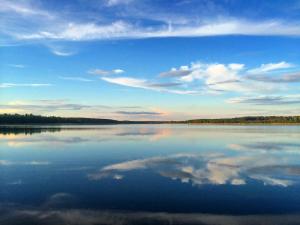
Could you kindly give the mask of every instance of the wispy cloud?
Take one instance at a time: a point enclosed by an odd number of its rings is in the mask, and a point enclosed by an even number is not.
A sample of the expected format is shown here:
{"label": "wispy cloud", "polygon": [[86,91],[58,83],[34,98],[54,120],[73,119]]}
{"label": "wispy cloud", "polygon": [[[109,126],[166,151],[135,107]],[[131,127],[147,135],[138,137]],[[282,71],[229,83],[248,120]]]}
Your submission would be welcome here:
{"label": "wispy cloud", "polygon": [[1,0],[1,7],[0,12],[9,13],[15,13],[26,16],[41,16],[49,18],[52,18],[51,14],[46,10],[43,10],[39,8],[35,7],[36,6],[29,1],[20,1],[16,2],[7,0]]}
{"label": "wispy cloud", "polygon": [[21,87],[40,87],[51,86],[51,84],[47,83],[0,83],[0,88],[6,88]]}
{"label": "wispy cloud", "polygon": [[300,72],[296,72],[296,73],[287,74],[279,75],[248,75],[247,78],[248,79],[260,81],[265,82],[283,83],[289,83],[300,82]]}
{"label": "wispy cloud", "polygon": [[108,24],[82,23],[75,24],[75,23],[67,24],[57,31],[43,31],[39,30],[29,33],[11,33],[11,35],[20,40],[33,40],[44,39],[80,41],[93,40],[120,39],[145,38],[188,37],[200,37],[226,35],[265,35],[300,36],[299,24],[293,24],[280,21],[263,21],[259,23],[237,19],[231,19],[227,21],[218,21],[206,23],[185,25],[186,26],[174,25],[171,28],[167,25],[162,25],[158,27],[138,27],[135,25],[125,21],[119,20]]}
{"label": "wispy cloud", "polygon": [[154,83],[145,79],[140,79],[129,77],[104,77],[101,79],[110,83],[116,84],[129,87],[138,88],[157,91],[173,93],[178,94],[198,94],[202,92],[198,90],[191,90],[175,89],[171,89],[168,87],[174,86],[178,86],[178,83]]}
{"label": "wispy cloud", "polygon": [[59,110],[80,110],[86,108],[91,108],[91,106],[82,104],[69,103],[67,100],[36,100],[38,101],[26,102],[13,102],[9,104],[1,104],[0,107],[2,109],[16,109],[28,111],[40,111],[51,112]]}
{"label": "wispy cloud", "polygon": [[[137,120],[150,116],[150,112],[153,112],[153,117],[156,112],[158,116],[160,115],[164,117],[165,113],[159,109],[151,109],[139,106],[129,105],[115,105],[87,104],[81,103],[77,101],[66,99],[41,99],[39,100],[18,100],[0,104],[0,111],[4,112],[23,113],[27,113],[52,115],[65,116],[65,112],[69,111],[68,116],[79,117],[88,117],[118,119],[122,120],[125,119],[132,119]],[[132,114],[135,112],[144,112],[144,114]],[[145,113],[149,112],[148,115]]]}
{"label": "wispy cloud", "polygon": [[296,104],[300,104],[300,95],[287,95],[285,96],[260,96],[248,97],[250,96],[242,97],[232,98],[227,101],[229,103],[242,103],[246,104],[263,105],[277,105]]}
{"label": "wispy cloud", "polygon": [[105,0],[106,2],[106,6],[110,6],[108,7],[114,6],[128,4],[132,2],[134,2],[134,0]]}
{"label": "wispy cloud", "polygon": [[246,72],[253,74],[258,74],[265,73],[276,70],[285,69],[293,67],[293,64],[285,62],[286,61],[280,61],[282,62],[274,63],[262,64],[260,67],[249,70]]}
{"label": "wispy cloud", "polygon": [[187,75],[191,73],[193,71],[187,66],[181,66],[179,69],[173,68],[169,71],[163,72],[158,75],[161,77],[182,77]]}
{"label": "wispy cloud", "polygon": [[57,56],[66,57],[71,56],[76,54],[76,51],[70,47],[71,46],[65,44],[65,45],[60,44],[53,42],[55,43],[49,42],[51,43],[46,43],[46,45],[49,49],[51,53]]}
{"label": "wispy cloud", "polygon": [[11,67],[22,69],[26,67],[25,65],[21,64],[9,64],[10,68]]}
{"label": "wispy cloud", "polygon": [[[289,20],[282,17],[275,17],[249,18],[238,15],[228,16],[229,14],[216,10],[223,6],[213,3],[214,7],[210,7],[203,3],[191,4],[191,7],[200,7],[199,11],[204,13],[188,12],[182,8],[181,4],[170,4],[173,10],[163,10],[166,8],[156,8],[160,4],[147,4],[147,7],[139,1],[135,1],[132,5],[133,0],[105,0],[98,4],[86,3],[89,7],[81,9],[82,15],[90,14],[90,17],[82,16],[67,3],[61,3],[65,10],[61,12],[55,11],[42,2],[37,3],[31,0],[27,1],[14,1],[2,0],[0,12],[3,16],[0,24],[3,29],[1,31],[10,42],[23,42],[29,40],[33,42],[36,40],[46,43],[53,43],[52,41],[76,41],[120,39],[158,38],[177,37],[198,37],[228,35],[257,35],[296,36],[300,35],[299,27],[300,21],[296,20]],[[56,50],[52,52],[61,56],[70,55],[64,51]],[[213,19],[210,15],[216,15]]]}
{"label": "wispy cloud", "polygon": [[91,82],[94,80],[83,78],[85,77],[79,77],[65,76],[60,76],[59,79],[66,80],[76,81],[87,82]]}
{"label": "wispy cloud", "polygon": [[59,56],[70,56],[76,54],[73,52],[64,51],[58,50],[54,50],[54,48],[51,52],[56,55]]}
{"label": "wispy cloud", "polygon": [[119,114],[128,115],[143,115],[158,116],[163,114],[159,112],[147,111],[116,111],[115,113]]}
{"label": "wispy cloud", "polygon": [[106,70],[100,69],[92,69],[87,72],[90,74],[102,76],[106,76],[111,75],[124,73],[125,71],[121,69]]}

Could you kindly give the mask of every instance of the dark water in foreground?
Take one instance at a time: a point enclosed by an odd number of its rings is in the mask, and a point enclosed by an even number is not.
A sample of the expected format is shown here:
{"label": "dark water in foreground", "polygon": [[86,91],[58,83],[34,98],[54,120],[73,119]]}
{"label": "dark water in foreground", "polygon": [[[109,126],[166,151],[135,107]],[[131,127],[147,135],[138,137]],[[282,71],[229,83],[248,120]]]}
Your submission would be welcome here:
{"label": "dark water in foreground", "polygon": [[0,128],[0,225],[13,224],[69,225],[78,224],[88,225],[105,224],[192,224],[215,225],[275,225],[300,224],[300,126],[229,126],[165,125],[118,125],[114,126],[80,126],[9,128]]}

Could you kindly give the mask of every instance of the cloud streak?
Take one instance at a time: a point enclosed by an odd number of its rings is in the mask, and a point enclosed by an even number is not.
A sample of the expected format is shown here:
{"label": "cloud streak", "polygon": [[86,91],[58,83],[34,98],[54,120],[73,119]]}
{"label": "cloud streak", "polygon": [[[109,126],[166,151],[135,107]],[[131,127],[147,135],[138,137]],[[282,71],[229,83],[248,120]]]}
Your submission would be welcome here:
{"label": "cloud streak", "polygon": [[293,65],[284,61],[280,61],[282,62],[274,63],[262,64],[260,67],[249,70],[246,72],[253,74],[258,74],[265,73],[276,70],[285,69],[293,67]]}
{"label": "cloud streak", "polygon": [[90,82],[94,80],[83,78],[84,77],[79,77],[65,76],[60,76],[59,79],[66,80],[77,81],[86,82]]}
{"label": "cloud streak", "polygon": [[45,10],[43,10],[33,6],[32,4],[27,4],[24,2],[19,1],[19,2],[8,1],[6,0],[2,0],[1,3],[1,7],[0,12],[5,13],[14,13],[25,16],[41,16],[49,18],[52,18],[51,14]]}
{"label": "cloud streak", "polygon": [[54,48],[51,52],[56,55],[59,56],[70,56],[76,54],[74,52],[70,52],[58,50],[54,50]]}
{"label": "cloud streak", "polygon": [[45,87],[50,86],[53,84],[45,83],[0,83],[0,88],[7,88],[22,87]]}
{"label": "cloud streak", "polygon": [[26,67],[25,65],[21,64],[9,64],[10,68],[11,67],[22,69]]}
{"label": "cloud streak", "polygon": [[229,103],[240,104],[240,103],[244,104],[263,105],[283,105],[296,104],[300,104],[300,95],[288,95],[284,96],[267,96],[247,97],[242,97],[232,98],[226,101]]}
{"label": "cloud streak", "polygon": [[69,102],[65,100],[45,100],[47,101],[41,100],[37,100],[39,101],[29,102],[15,102],[8,104],[1,104],[0,107],[2,109],[12,109],[30,111],[43,111],[50,112],[60,110],[79,110],[87,108],[91,108],[91,106],[89,105],[71,103],[67,103]]}
{"label": "cloud streak", "polygon": [[291,83],[300,82],[300,72],[298,72],[294,73],[281,75],[273,75],[269,76],[261,75],[253,75],[247,76],[247,79],[259,81],[265,82],[282,83]]}
{"label": "cloud streak", "polygon": [[177,94],[183,94],[181,95],[190,94],[188,95],[198,94],[202,92],[198,90],[192,90],[172,89],[168,88],[173,86],[177,86],[180,84],[176,83],[154,83],[145,79],[141,79],[129,77],[113,77],[115,78],[107,77],[103,77],[102,80],[111,83],[129,87],[138,88],[155,91],[172,93]]}
{"label": "cloud streak", "polygon": [[161,115],[163,114],[159,112],[147,111],[117,111],[114,113],[125,115],[142,115],[157,116]]}
{"label": "cloud streak", "polygon": [[149,117],[156,118],[154,114],[157,113],[156,117],[157,116],[163,116],[167,114],[158,110],[153,110],[146,107],[131,105],[126,106],[124,105],[118,105],[110,106],[112,105],[89,104],[84,104],[79,102],[66,99],[43,99],[39,100],[18,100],[0,104],[0,111],[4,112],[13,113],[29,113],[47,115],[65,116],[68,111],[68,117],[78,117],[107,118],[119,120],[139,120],[143,117]]}
{"label": "cloud streak", "polygon": [[139,27],[126,21],[118,20],[109,24],[83,23],[69,23],[65,25],[58,30],[54,31],[49,30],[45,31],[40,30],[36,30],[30,33],[10,33],[13,37],[19,40],[39,40],[43,39],[54,40],[77,41],[97,40],[118,39],[128,39],[151,38],[183,37],[202,37],[209,36],[232,35],[249,35],[268,36],[272,35],[281,36],[300,36],[299,23],[292,24],[282,21],[262,21],[259,23],[252,21],[237,19],[209,22],[200,24],[178,25],[174,25],[170,28],[168,25],[163,25],[156,27]]}
{"label": "cloud streak", "polygon": [[187,75],[191,73],[193,71],[187,66],[181,66],[179,69],[173,68],[169,71],[164,72],[160,73],[159,77],[182,77]]}
{"label": "cloud streak", "polygon": [[121,69],[106,70],[100,69],[92,69],[88,71],[89,74],[103,76],[114,75],[124,73],[125,71]]}

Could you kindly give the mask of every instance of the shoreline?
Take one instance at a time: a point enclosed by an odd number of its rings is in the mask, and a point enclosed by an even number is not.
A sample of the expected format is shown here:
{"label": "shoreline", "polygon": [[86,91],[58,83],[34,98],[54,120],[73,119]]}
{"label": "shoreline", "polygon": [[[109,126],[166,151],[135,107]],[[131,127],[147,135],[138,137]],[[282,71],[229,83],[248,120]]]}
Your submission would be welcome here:
{"label": "shoreline", "polygon": [[125,125],[198,125],[202,125],[206,126],[211,125],[225,125],[223,126],[234,125],[236,126],[241,125],[241,126],[248,125],[254,126],[257,125],[261,126],[264,125],[270,125],[293,126],[300,126],[300,123],[265,123],[261,122],[253,123],[198,123],[178,122],[157,122],[159,123],[151,122],[130,122],[128,123],[120,123],[104,124],[74,123],[38,123],[8,124],[0,124],[0,128],[7,127],[24,127],[29,126],[27,127],[42,126],[47,126],[51,127],[60,126],[104,126]]}
{"label": "shoreline", "polygon": [[300,125],[300,116],[252,116],[238,117],[228,118],[196,119],[172,120],[133,120],[121,120],[98,118],[76,117],[68,117],[46,116],[37,115],[29,114],[0,114],[0,126],[13,126],[23,125],[32,126],[36,125],[43,126],[52,126],[75,125],[121,125],[144,124],[176,124],[199,125]]}

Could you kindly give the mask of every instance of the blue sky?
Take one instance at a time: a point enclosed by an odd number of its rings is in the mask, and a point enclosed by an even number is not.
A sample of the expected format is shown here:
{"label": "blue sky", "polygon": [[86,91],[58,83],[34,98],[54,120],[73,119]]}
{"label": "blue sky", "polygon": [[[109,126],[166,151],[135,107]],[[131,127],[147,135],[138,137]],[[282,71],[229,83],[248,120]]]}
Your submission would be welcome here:
{"label": "blue sky", "polygon": [[232,117],[250,115],[294,115],[300,113],[300,1],[253,1],[224,0],[210,1],[177,0],[172,1],[114,0],[42,1],[22,0],[18,1],[0,0],[1,7],[0,36],[1,59],[0,70],[0,111],[12,113],[31,113],[47,115],[96,117],[122,119],[151,119],[155,120]]}

